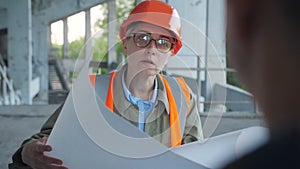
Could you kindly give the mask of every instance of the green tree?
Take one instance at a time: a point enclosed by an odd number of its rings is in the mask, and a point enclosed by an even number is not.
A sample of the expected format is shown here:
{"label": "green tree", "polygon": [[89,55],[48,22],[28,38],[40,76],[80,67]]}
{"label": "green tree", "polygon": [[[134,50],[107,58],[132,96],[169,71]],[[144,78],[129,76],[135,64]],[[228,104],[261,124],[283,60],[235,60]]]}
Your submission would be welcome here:
{"label": "green tree", "polygon": [[52,56],[60,58],[64,57],[63,56],[62,50],[63,46],[63,45],[56,44],[52,44],[51,55]]}
{"label": "green tree", "polygon": [[[227,72],[227,83],[240,88],[246,90],[247,90],[246,86],[240,82],[237,76],[236,77],[236,72],[232,71],[234,72]],[[228,67],[230,68],[231,67],[230,60],[228,58],[228,54],[226,57],[227,68]]]}
{"label": "green tree", "polygon": [[[106,62],[108,61],[108,8],[108,4],[106,3],[102,3],[104,4],[99,5],[99,9],[104,17],[97,20],[94,26],[100,28],[101,34],[98,38],[93,39],[93,60],[97,61]],[[123,20],[128,16],[130,12],[133,8],[135,3],[135,0],[116,0],[117,10],[117,27],[119,28]],[[81,37],[80,39],[73,41],[69,44],[69,58],[75,59],[79,57],[80,53],[84,47],[85,43],[84,37]],[[62,58],[63,56],[62,50],[63,46],[64,45],[52,44],[53,48],[53,55],[58,56],[56,57]],[[122,47],[122,43],[118,42],[116,45],[117,54],[119,59],[123,54]],[[119,30],[118,30],[116,35],[118,39]],[[108,70],[104,70],[105,73]]]}
{"label": "green tree", "polygon": [[73,41],[69,44],[69,58],[74,59],[78,58],[80,54],[80,53],[83,48],[85,44],[85,41],[83,37],[80,38],[80,39]]}
{"label": "green tree", "polygon": [[[103,57],[102,61],[107,61],[108,44],[107,39],[108,41],[108,7],[107,3],[105,3],[101,5],[100,9],[105,17],[101,19],[98,19],[95,25],[96,26],[100,28],[103,32],[100,38],[96,40],[94,48],[93,59],[97,60]],[[135,2],[134,0],[118,0],[116,1],[117,9],[117,19],[116,17],[117,23],[117,27],[119,28],[122,22],[129,14],[132,9],[133,9]],[[116,44],[116,47],[118,58],[122,55],[122,45],[120,42]],[[118,30],[116,35],[118,39],[119,30]]]}

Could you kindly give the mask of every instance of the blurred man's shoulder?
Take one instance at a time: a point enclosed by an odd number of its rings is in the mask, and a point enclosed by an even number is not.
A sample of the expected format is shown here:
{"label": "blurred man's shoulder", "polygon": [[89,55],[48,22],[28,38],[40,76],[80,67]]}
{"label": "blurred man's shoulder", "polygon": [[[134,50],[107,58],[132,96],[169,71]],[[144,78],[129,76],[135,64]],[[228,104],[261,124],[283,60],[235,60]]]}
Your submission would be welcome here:
{"label": "blurred man's shoulder", "polygon": [[279,138],[272,139],[264,145],[259,148],[251,153],[230,164],[225,167],[225,169],[272,169],[295,168],[300,169],[300,160],[299,156],[300,152],[300,133],[296,133],[298,134],[286,135]]}

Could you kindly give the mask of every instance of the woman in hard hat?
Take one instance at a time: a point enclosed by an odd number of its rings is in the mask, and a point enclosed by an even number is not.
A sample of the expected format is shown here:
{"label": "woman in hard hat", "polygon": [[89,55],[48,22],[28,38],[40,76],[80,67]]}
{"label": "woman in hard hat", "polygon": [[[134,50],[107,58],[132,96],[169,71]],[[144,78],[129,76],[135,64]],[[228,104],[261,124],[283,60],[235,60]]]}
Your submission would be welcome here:
{"label": "woman in hard hat", "polygon": [[[94,87],[97,93],[106,93],[99,98],[104,99],[107,106],[111,111],[123,117],[141,130],[168,147],[173,147],[198,140],[203,138],[202,129],[194,94],[191,91],[182,78],[174,78],[160,73],[170,57],[174,56],[180,50],[182,43],[180,35],[181,29],[181,24],[179,16],[176,10],[164,2],[156,1],[144,1],[135,7],[127,19],[122,24],[120,28],[120,37],[123,43],[124,54],[127,54],[127,64],[123,66],[118,70],[111,73],[107,76],[100,75],[94,76],[90,76],[91,83]],[[58,109],[51,117],[42,128],[41,132],[35,135],[28,140],[24,142],[23,146],[14,154],[13,159],[14,163],[10,165],[10,168],[19,168],[17,166],[26,166],[26,164],[34,168],[45,166],[49,168],[64,168],[61,160],[51,157],[44,156],[42,152],[51,151],[51,146],[45,144],[46,138],[42,138],[48,136],[58,116],[60,109]],[[107,81],[107,85],[103,85],[103,81]],[[102,85],[104,88],[98,87]]]}

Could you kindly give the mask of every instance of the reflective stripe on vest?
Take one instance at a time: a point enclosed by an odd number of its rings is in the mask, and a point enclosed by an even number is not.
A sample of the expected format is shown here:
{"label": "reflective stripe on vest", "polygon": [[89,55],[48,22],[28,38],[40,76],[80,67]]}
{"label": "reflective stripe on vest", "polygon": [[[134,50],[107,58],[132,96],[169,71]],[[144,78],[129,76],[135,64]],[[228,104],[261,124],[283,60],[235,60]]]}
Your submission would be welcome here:
{"label": "reflective stripe on vest", "polygon": [[170,130],[171,136],[170,134],[171,142],[171,146],[173,147],[178,146],[182,144],[182,137],[183,135],[186,118],[186,108],[187,108],[186,104],[184,100],[184,97],[181,91],[181,89],[179,85],[175,79],[169,76],[166,76],[160,75],[162,79],[165,86],[166,91],[168,99],[170,112]]}
{"label": "reflective stripe on vest", "polygon": [[[168,99],[170,110],[170,130],[171,148],[176,146],[181,145],[186,121],[186,115],[190,107],[190,93],[186,83],[183,78],[175,78],[168,76],[163,76],[161,73],[160,76],[164,84],[166,91]],[[105,104],[109,109],[109,110],[113,112],[113,82],[116,72],[113,72],[109,74],[97,75],[89,75],[92,87],[94,87],[98,97],[100,97],[100,100],[106,100]]]}
{"label": "reflective stripe on vest", "polygon": [[110,111],[114,112],[113,103],[113,82],[114,84],[113,80],[116,74],[116,72],[112,72],[109,74],[95,75],[89,75],[89,77],[92,87],[94,87],[97,94],[95,95],[102,101],[106,100],[105,103],[105,104],[108,108]]}

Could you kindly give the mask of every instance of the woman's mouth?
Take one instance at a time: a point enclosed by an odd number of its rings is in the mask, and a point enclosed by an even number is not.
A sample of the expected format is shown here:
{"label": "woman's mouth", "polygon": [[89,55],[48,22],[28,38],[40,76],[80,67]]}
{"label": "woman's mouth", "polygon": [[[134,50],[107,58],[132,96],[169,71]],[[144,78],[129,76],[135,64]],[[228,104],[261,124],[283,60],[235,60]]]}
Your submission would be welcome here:
{"label": "woman's mouth", "polygon": [[151,60],[142,60],[142,62],[146,64],[155,65],[153,61]]}

